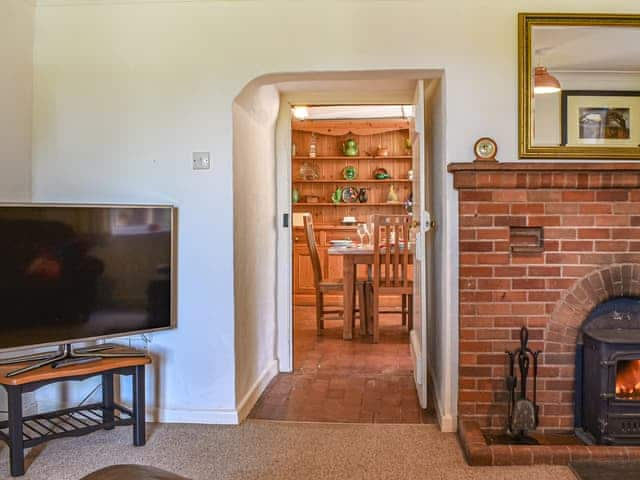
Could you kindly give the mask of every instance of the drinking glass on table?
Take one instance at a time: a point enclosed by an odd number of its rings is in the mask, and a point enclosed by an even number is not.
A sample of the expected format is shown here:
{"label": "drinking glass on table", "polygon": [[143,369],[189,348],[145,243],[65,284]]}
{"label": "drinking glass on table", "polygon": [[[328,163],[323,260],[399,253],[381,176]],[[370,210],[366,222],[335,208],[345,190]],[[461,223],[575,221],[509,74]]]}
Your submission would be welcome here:
{"label": "drinking glass on table", "polygon": [[375,225],[374,221],[375,219],[375,215],[370,215],[368,219],[369,242],[369,244],[372,248],[374,244]]}
{"label": "drinking glass on table", "polygon": [[361,223],[357,225],[357,233],[360,238],[360,247],[362,248],[364,247],[364,243],[363,239],[366,234],[367,236],[368,230],[367,225],[363,223]]}
{"label": "drinking glass on table", "polygon": [[366,246],[367,246],[371,247],[373,243],[372,234],[372,229],[370,224],[368,223],[364,223],[364,228],[365,234],[367,237],[367,242]]}

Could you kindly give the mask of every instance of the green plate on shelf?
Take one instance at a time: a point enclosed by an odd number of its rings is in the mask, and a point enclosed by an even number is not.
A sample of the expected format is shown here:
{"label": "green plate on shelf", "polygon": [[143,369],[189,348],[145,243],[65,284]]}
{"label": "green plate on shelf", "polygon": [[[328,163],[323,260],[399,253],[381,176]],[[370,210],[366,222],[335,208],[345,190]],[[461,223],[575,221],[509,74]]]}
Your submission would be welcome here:
{"label": "green plate on shelf", "polygon": [[342,171],[343,178],[346,180],[352,180],[357,178],[357,169],[353,166],[346,166]]}

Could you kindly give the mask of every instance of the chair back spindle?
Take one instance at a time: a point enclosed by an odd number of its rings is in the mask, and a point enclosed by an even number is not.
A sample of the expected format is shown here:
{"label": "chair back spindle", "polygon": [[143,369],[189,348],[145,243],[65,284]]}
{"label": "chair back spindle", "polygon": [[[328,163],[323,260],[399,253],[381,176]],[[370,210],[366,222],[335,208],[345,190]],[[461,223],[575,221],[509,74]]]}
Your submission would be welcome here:
{"label": "chair back spindle", "polygon": [[314,231],[313,222],[311,215],[305,215],[303,218],[306,239],[312,265],[314,280],[314,284],[317,288],[323,279],[320,258]]}

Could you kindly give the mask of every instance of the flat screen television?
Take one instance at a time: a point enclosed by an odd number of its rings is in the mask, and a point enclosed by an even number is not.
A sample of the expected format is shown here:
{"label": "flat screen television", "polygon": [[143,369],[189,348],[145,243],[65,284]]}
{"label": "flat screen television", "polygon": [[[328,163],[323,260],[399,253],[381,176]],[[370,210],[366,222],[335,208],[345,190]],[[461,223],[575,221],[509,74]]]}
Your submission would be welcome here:
{"label": "flat screen television", "polygon": [[125,205],[101,205],[37,204],[0,205],[0,351],[129,335],[168,329],[175,326],[176,257],[175,246],[176,211],[174,207],[158,205],[133,206]]}

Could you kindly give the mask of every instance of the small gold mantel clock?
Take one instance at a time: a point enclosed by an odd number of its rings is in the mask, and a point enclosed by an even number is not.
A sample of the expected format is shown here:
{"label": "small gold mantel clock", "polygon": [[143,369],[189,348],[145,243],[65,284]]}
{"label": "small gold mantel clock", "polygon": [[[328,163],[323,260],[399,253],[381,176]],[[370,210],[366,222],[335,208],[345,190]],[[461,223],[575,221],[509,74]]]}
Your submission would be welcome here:
{"label": "small gold mantel clock", "polygon": [[476,161],[490,161],[494,162],[498,160],[496,160],[497,148],[497,144],[492,138],[484,137],[477,140],[474,146],[474,152],[476,156]]}

